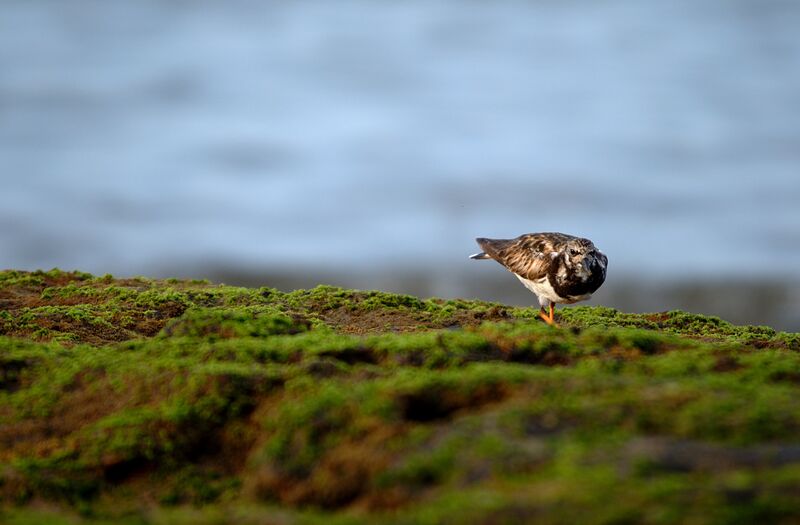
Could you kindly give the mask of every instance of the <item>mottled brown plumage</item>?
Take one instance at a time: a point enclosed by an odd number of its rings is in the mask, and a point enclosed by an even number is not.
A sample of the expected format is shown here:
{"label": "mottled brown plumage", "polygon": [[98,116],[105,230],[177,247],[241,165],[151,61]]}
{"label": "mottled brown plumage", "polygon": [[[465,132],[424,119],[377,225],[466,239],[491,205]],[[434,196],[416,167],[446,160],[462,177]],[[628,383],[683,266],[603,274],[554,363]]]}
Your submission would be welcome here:
{"label": "mottled brown plumage", "polygon": [[[590,240],[561,233],[548,232],[525,234],[513,239],[497,239],[479,238],[475,240],[484,251],[470,257],[474,259],[494,259],[516,275],[522,283],[538,297],[542,310],[541,317],[550,324],[554,324],[554,303],[572,303],[587,299],[603,284],[606,275],[607,257],[597,249]],[[544,307],[550,307],[550,316],[546,314]]]}

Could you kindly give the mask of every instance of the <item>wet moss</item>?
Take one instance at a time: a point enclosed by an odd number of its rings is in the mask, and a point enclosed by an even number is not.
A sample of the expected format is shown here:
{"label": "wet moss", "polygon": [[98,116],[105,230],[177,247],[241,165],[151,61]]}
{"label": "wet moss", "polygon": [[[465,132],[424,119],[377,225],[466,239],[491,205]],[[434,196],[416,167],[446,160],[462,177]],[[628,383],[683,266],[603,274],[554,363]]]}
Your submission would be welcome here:
{"label": "wet moss", "polygon": [[[560,329],[538,321],[536,310],[476,301],[431,299],[326,286],[286,293],[267,287],[251,289],[180,280],[123,279],[54,270],[47,272],[0,271],[0,522],[51,519],[144,523],[219,523],[236,516],[235,522],[341,523],[567,523],[720,521],[792,521],[800,518],[794,496],[800,488],[800,415],[795,402],[800,390],[800,334],[777,333],[769,327],[737,326],[715,317],[679,312],[632,314],[598,306],[559,309]],[[44,502],[63,509],[55,516],[27,502]],[[137,501],[152,502],[144,511]]]}
{"label": "wet moss", "polygon": [[293,317],[275,308],[258,306],[260,307],[194,308],[189,310],[179,317],[169,321],[160,333],[162,337],[182,336],[187,337],[206,338],[262,337],[281,334],[292,334],[306,331],[309,327],[309,322],[298,316]]}
{"label": "wet moss", "polygon": [[640,328],[691,337],[747,344],[760,348],[779,346],[800,350],[800,339],[797,334],[786,334],[765,326],[742,326],[734,325],[717,317],[676,311],[648,314],[633,314],[620,312],[612,308],[579,306],[561,310],[561,315],[565,322],[581,326],[623,327]]}

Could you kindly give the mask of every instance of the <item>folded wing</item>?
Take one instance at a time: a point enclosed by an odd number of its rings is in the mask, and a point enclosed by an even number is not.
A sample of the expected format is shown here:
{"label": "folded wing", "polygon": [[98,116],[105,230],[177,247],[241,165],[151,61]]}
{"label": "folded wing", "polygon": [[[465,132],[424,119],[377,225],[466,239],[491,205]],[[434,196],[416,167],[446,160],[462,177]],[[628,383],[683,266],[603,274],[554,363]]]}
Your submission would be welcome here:
{"label": "folded wing", "polygon": [[558,254],[550,239],[534,234],[527,234],[514,239],[495,239],[481,238],[475,239],[484,253],[504,266],[512,272],[528,280],[535,280],[545,277],[554,256]]}

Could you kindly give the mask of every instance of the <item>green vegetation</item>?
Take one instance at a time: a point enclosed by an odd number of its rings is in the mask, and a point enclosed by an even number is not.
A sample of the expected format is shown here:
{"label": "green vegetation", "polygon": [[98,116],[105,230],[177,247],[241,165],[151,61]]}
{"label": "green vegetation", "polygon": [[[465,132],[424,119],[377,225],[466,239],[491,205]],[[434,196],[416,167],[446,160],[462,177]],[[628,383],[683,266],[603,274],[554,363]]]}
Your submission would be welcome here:
{"label": "green vegetation", "polygon": [[476,301],[430,299],[325,286],[285,293],[270,288],[246,289],[197,281],[125,279],[54,270],[49,272],[0,271],[0,522],[12,524],[53,523],[205,524],[242,523],[512,524],[517,523],[795,523],[800,521],[800,334],[778,333],[767,327],[734,326],[718,318],[685,313],[629,314],[595,306],[558,309],[559,329],[537,320],[537,310]]}

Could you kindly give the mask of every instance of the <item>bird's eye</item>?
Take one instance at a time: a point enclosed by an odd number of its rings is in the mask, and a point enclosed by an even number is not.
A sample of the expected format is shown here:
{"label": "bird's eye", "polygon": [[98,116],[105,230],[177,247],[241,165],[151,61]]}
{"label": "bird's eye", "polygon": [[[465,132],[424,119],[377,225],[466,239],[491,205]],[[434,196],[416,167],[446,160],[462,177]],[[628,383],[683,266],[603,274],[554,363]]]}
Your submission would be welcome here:
{"label": "bird's eye", "polygon": [[570,249],[569,252],[570,256],[576,256],[579,254],[578,250],[574,249]]}

